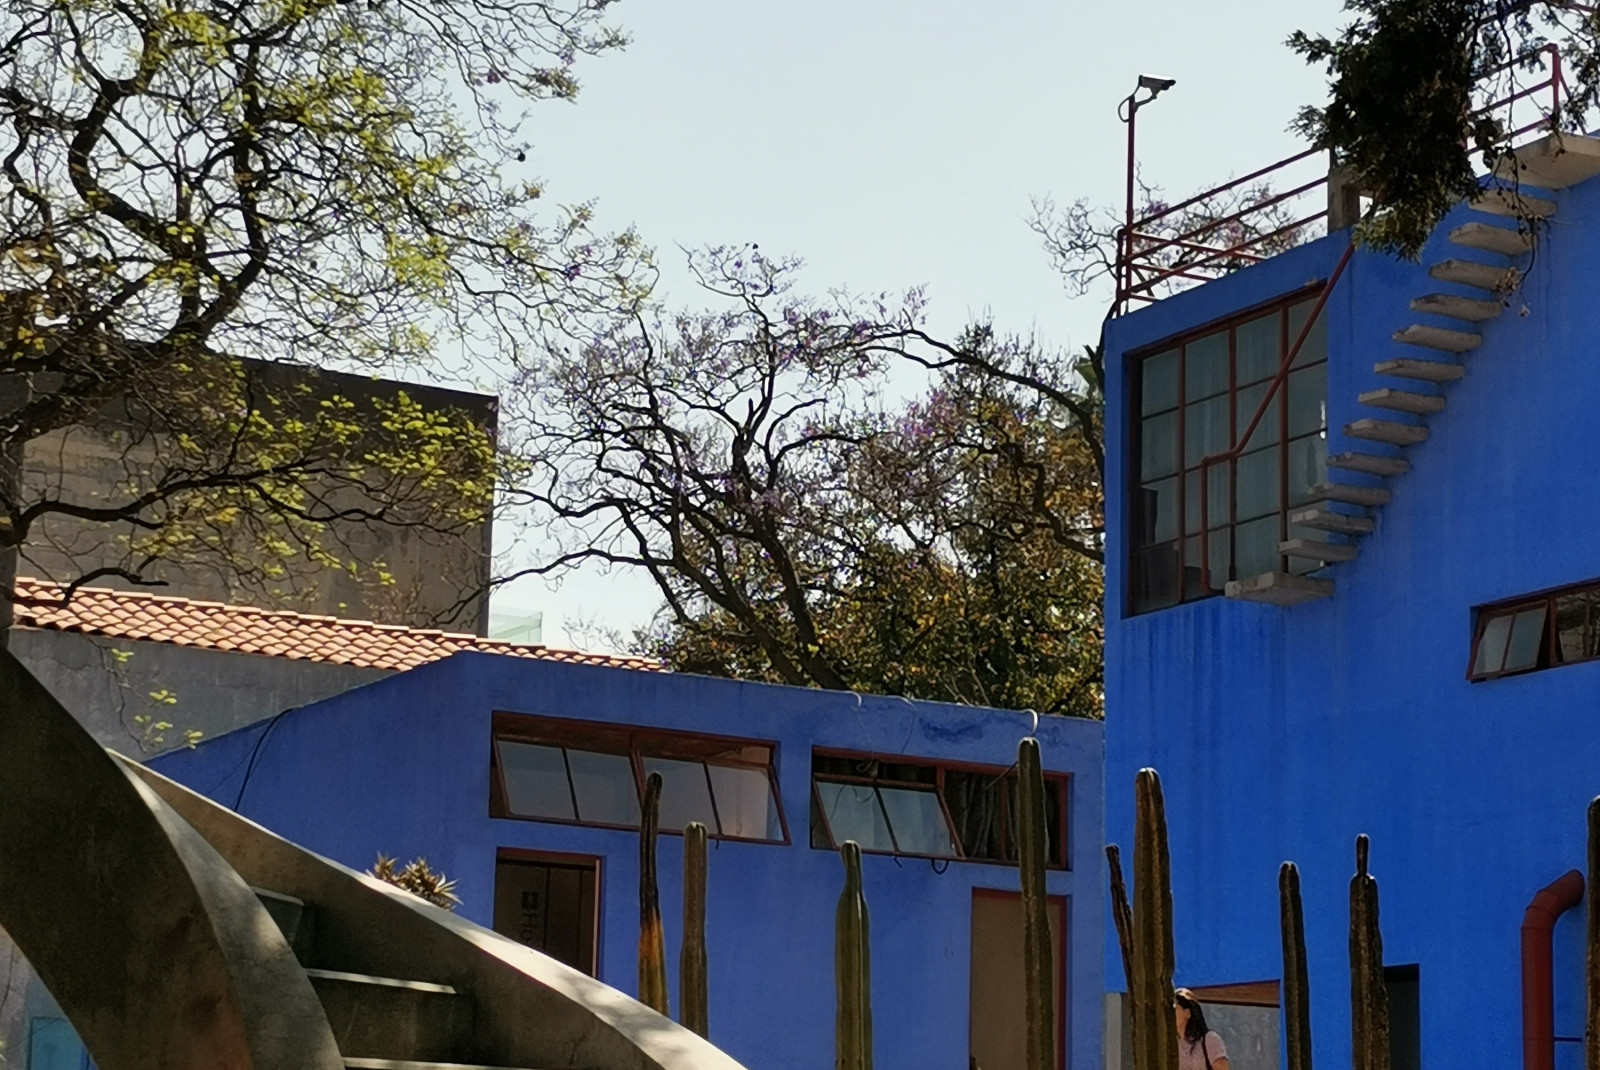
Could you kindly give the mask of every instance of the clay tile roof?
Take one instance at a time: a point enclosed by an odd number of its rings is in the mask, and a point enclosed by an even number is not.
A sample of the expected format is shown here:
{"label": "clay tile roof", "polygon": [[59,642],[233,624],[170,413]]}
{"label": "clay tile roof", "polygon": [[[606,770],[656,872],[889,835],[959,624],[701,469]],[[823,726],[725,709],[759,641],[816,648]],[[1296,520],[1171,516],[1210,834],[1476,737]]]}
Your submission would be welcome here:
{"label": "clay tile roof", "polygon": [[664,672],[655,659],[553,649],[430,629],[420,629],[135,592],[85,587],[77,590],[68,604],[61,601],[63,586],[38,579],[18,578],[15,623],[21,627],[55,630],[312,661],[330,662],[373,669],[404,670],[437,660],[461,650],[471,650],[534,659]]}

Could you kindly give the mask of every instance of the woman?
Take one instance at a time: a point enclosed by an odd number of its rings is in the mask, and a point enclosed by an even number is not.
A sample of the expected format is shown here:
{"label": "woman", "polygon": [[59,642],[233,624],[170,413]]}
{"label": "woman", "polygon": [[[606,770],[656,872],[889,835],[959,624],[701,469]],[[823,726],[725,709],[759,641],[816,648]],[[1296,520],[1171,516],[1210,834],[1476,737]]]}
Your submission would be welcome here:
{"label": "woman", "polygon": [[1174,1006],[1176,1027],[1179,1039],[1179,1070],[1231,1070],[1226,1049],[1219,1034],[1208,1029],[1201,1006],[1193,992],[1185,988],[1176,989]]}

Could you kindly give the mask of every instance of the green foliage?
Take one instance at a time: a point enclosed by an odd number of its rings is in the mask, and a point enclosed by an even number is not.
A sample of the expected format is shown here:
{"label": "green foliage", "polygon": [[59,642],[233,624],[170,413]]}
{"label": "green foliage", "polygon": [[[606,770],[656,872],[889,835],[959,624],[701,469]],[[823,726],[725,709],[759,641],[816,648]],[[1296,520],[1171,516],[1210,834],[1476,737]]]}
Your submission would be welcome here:
{"label": "green foliage", "polygon": [[845,872],[845,882],[836,908],[834,953],[836,989],[835,1070],[872,1070],[873,1058],[870,969],[869,921],[862,881],[860,848],[854,841],[846,841],[839,849]]}
{"label": "green foliage", "polygon": [[1485,112],[1483,105],[1541,77],[1539,49],[1553,40],[1561,42],[1569,67],[1572,106],[1552,118],[1553,126],[1571,128],[1594,103],[1600,80],[1596,57],[1600,21],[1563,3],[1501,3],[1496,0],[1346,0],[1355,18],[1333,39],[1296,32],[1287,43],[1309,63],[1323,65],[1330,76],[1331,101],[1325,108],[1306,107],[1295,122],[1296,128],[1357,173],[1374,198],[1374,209],[1358,226],[1357,239],[1370,246],[1414,260],[1436,224],[1454,204],[1478,191],[1477,166],[1492,168],[1508,148],[1507,133],[1531,121],[1535,100]]}
{"label": "green foliage", "polygon": [[366,872],[379,880],[402,889],[442,909],[453,911],[461,901],[454,891],[457,882],[445,878],[444,874],[431,869],[424,858],[418,858],[398,868],[395,859],[379,853],[374,866]]}

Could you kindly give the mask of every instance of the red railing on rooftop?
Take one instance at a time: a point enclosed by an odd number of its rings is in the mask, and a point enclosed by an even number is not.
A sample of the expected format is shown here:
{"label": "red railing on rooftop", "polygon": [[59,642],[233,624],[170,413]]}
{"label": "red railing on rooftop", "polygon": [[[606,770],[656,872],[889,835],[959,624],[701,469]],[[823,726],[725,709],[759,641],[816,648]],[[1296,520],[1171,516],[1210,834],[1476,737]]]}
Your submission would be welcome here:
{"label": "red railing on rooftop", "polygon": [[[1317,160],[1322,151],[1309,149],[1207,190],[1175,205],[1160,205],[1136,219],[1133,213],[1133,159],[1130,139],[1128,223],[1118,233],[1115,312],[1123,315],[1138,302],[1150,303],[1186,284],[1205,282],[1257,262],[1325,233],[1332,198],[1317,199],[1313,192],[1328,187],[1331,169]],[[1552,44],[1542,48],[1544,79],[1486,103],[1474,114],[1480,115],[1506,108],[1507,143],[1536,130],[1553,129],[1562,115],[1563,83],[1559,50]],[[1525,98],[1541,101],[1537,119],[1513,126],[1512,106]],[[1513,59],[1489,72],[1490,78],[1523,64]],[[1292,181],[1291,189],[1273,191],[1272,179]]]}

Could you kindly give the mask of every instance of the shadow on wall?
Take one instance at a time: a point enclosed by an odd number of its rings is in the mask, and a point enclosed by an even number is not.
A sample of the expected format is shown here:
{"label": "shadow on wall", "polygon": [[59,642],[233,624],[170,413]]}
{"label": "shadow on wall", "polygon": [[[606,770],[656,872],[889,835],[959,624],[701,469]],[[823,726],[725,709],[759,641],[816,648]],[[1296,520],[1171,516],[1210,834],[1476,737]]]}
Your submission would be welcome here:
{"label": "shadow on wall", "polygon": [[95,1066],[64,1013],[3,929],[0,929],[0,1066],[7,1070],[95,1070]]}

